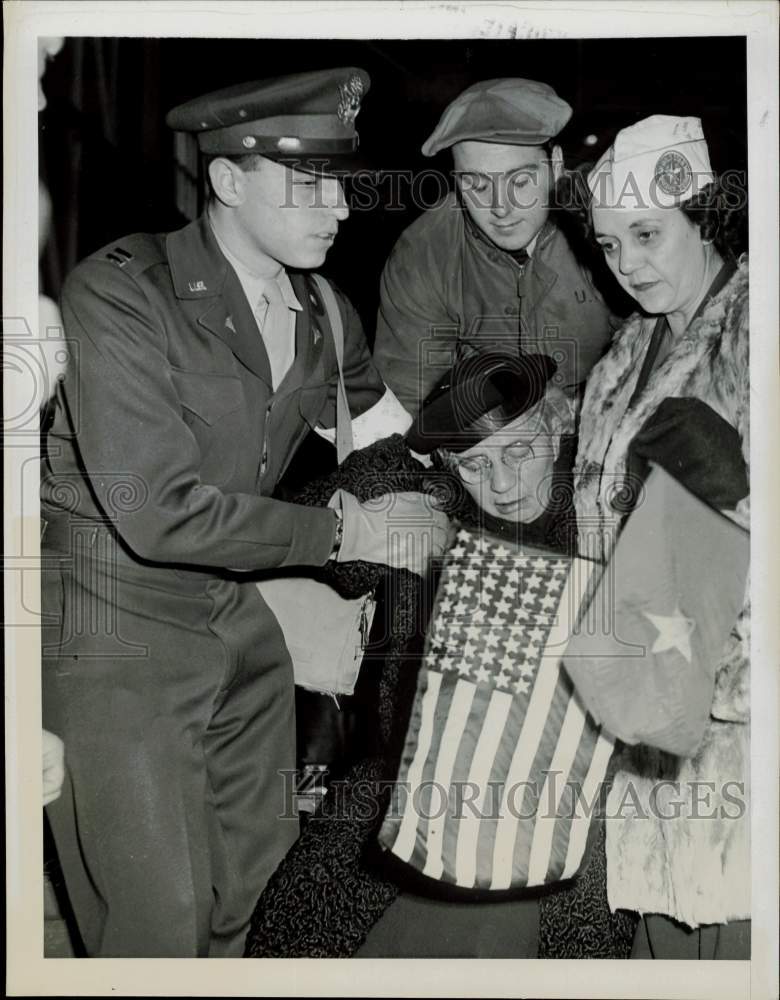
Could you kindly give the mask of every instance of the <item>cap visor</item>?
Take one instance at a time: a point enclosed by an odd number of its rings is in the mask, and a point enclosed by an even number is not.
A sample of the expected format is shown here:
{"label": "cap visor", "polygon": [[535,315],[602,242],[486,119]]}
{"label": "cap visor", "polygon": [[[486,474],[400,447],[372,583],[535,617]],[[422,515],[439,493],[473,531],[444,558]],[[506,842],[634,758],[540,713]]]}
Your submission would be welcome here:
{"label": "cap visor", "polygon": [[348,176],[364,172],[378,172],[380,168],[365,157],[355,154],[339,155],[327,154],[307,156],[270,156],[264,152],[265,157],[274,161],[303,172],[323,176]]}

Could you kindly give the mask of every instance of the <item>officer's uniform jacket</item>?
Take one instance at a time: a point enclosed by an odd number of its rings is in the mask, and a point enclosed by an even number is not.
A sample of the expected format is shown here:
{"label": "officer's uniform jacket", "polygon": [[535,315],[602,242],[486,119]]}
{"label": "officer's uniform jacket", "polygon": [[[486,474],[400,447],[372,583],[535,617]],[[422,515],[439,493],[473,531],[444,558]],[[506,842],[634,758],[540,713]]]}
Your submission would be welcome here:
{"label": "officer's uniform jacket", "polygon": [[[288,272],[302,309],[296,316],[296,361],[274,393],[263,341],[236,274],[220,252],[206,216],[168,236],[133,235],[99,251],[81,263],[68,278],[62,296],[63,318],[73,359],[61,388],[60,404],[48,445],[48,464],[43,481],[44,516],[65,508],[78,518],[110,520],[129,551],[146,561],[221,569],[249,570],[299,564],[322,565],[331,551],[335,527],[331,511],[291,505],[270,496],[306,432],[319,423],[331,427],[335,421],[336,358],[331,330],[313,280],[304,273]],[[344,375],[352,416],[359,415],[379,401],[385,388],[372,363],[357,314],[344,297],[338,295],[344,328]]]}
{"label": "officer's uniform jacket", "polygon": [[548,353],[560,363],[556,382],[565,388],[581,384],[608,344],[615,325],[587,269],[577,261],[562,232],[549,220],[541,230],[529,261],[524,267],[482,235],[461,206],[456,193],[451,193],[438,205],[422,214],[400,237],[383,271],[374,356],[384,380],[413,414],[441,376],[460,357],[475,350],[500,349],[515,354],[520,351]]}

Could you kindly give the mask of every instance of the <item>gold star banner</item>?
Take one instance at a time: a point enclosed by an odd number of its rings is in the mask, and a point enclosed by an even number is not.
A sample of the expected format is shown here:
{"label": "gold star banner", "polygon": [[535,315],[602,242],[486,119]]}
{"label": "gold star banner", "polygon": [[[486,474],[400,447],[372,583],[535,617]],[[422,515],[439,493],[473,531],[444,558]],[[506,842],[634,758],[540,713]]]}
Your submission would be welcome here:
{"label": "gold star banner", "polygon": [[606,627],[579,631],[571,640],[563,661],[589,711],[613,734],[629,744],[643,743],[682,756],[692,756],[701,741],[712,703],[716,673],[723,650],[745,603],[749,561],[749,535],[728,518],[700,501],[657,465],[646,482],[644,500],[629,517],[592,601]]}

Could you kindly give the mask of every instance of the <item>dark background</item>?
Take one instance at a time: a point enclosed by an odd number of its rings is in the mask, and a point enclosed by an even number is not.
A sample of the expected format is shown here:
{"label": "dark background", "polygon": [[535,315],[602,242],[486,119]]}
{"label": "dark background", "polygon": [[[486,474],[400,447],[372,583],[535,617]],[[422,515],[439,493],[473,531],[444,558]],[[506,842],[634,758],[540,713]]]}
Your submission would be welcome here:
{"label": "dark background", "polygon": [[[70,38],[47,69],[43,85],[49,104],[40,117],[40,172],[53,195],[54,231],[42,263],[43,290],[56,298],[64,276],[80,258],[128,232],[171,230],[186,223],[174,204],[173,135],[163,122],[168,109],[199,94],[248,80],[326,67],[361,66],[373,79],[358,120],[362,151],[381,169],[450,170],[448,152],[428,160],[418,151],[448,102],[476,80],[516,75],[549,83],[574,109],[572,120],[560,137],[568,166],[594,160],[619,128],[655,113],[701,116],[715,171],[746,168],[746,49],[743,37],[671,39],[539,40],[247,40],[123,38]],[[372,341],[380,271],[396,238],[419,212],[407,196],[402,210],[379,206],[370,211],[353,211],[322,269],[346,291],[359,309]]]}

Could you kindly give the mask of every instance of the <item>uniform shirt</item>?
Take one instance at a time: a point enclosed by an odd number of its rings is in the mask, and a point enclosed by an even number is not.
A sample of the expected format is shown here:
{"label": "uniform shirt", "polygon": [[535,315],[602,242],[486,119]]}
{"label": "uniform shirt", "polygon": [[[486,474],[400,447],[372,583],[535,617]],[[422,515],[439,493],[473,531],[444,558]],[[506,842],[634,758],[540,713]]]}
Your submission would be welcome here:
{"label": "uniform shirt", "polygon": [[516,355],[521,351],[547,353],[559,363],[556,383],[571,390],[581,384],[605,349],[618,322],[595,287],[589,271],[575,257],[562,232],[548,220],[533,242],[530,259],[521,267],[508,252],[499,249],[473,225],[453,192],[437,206],[424,213],[400,236],[382,274],[374,356],[382,377],[409,411],[416,414],[422,401],[455,361],[471,352],[500,349]]}
{"label": "uniform shirt", "polygon": [[[295,338],[296,312],[300,312],[302,307],[295,294],[286,271],[281,264],[274,275],[266,277],[255,274],[237,257],[229,249],[212,225],[212,231],[221,251],[235,271],[257,323],[269,358],[274,390],[280,385],[293,363],[295,355]],[[278,327],[268,322],[272,311],[269,304],[278,293],[269,289],[269,282],[274,281],[289,312]]]}

